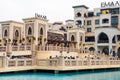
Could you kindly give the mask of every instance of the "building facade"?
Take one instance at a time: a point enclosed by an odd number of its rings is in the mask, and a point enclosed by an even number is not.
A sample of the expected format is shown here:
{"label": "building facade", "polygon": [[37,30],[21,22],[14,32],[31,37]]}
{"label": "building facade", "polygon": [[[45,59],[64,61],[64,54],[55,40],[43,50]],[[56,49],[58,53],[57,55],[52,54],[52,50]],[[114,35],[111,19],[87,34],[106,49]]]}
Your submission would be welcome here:
{"label": "building facade", "polygon": [[7,43],[11,43],[13,45],[21,45],[19,44],[26,45],[30,45],[34,44],[38,46],[38,45],[43,46],[51,45],[52,46],[57,46],[61,47],[74,48],[78,49],[78,53],[89,53],[91,52],[104,53],[107,55],[116,55],[120,54],[120,10],[120,6],[109,6],[104,7],[102,6],[99,8],[95,8],[92,12],[87,6],[83,5],[78,5],[80,6],[73,6],[74,12],[74,20],[66,20],[66,23],[64,24],[61,22],[59,22],[49,23],[46,17],[47,16],[40,16],[36,14],[35,13],[35,17],[28,18],[24,18],[23,21],[23,23],[15,21],[4,21],[0,22],[2,31],[1,33],[2,35],[1,41],[1,45],[7,46]]}
{"label": "building facade", "polygon": [[119,37],[120,33],[120,19],[119,21],[120,14],[120,10],[119,6],[115,6],[107,7],[96,8],[92,11],[89,11],[87,6],[83,5],[79,5],[81,6],[73,6],[74,10],[74,20],[75,26],[79,28],[84,29],[85,33],[85,45],[86,49],[91,50],[93,47],[94,49],[94,50],[100,53],[102,53],[114,55],[116,53],[120,53],[119,50],[120,46],[118,44],[120,36]]}

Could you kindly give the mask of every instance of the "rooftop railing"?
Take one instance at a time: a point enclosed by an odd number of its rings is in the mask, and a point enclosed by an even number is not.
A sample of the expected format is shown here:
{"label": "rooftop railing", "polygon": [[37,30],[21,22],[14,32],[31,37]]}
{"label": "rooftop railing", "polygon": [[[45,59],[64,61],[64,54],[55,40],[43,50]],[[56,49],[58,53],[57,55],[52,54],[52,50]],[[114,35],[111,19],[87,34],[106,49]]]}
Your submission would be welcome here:
{"label": "rooftop railing", "polygon": [[5,46],[0,46],[0,52],[6,52],[7,47]]}
{"label": "rooftop railing", "polygon": [[54,46],[36,46],[36,50],[41,51],[61,51],[74,52],[78,52],[78,49],[70,47],[66,47]]}

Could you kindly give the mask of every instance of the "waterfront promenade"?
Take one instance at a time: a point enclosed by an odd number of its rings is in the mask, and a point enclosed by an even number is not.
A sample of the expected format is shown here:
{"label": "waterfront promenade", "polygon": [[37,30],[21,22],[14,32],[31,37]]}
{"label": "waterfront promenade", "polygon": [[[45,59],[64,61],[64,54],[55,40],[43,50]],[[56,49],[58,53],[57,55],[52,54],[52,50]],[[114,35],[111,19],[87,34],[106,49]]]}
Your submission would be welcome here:
{"label": "waterfront promenade", "polygon": [[66,60],[61,57],[62,58],[56,59],[35,59],[37,60],[29,59],[14,59],[12,60],[10,59],[6,61],[6,64],[4,64],[0,63],[0,70],[1,74],[3,72],[14,72],[19,71],[34,70],[46,70],[61,71],[77,70],[87,70],[91,69],[92,70],[97,69],[101,69],[116,68],[120,68],[120,60],[76,60],[72,59]]}
{"label": "waterfront promenade", "polygon": [[[60,48],[50,47],[48,45],[47,49],[43,48],[45,49],[38,47],[40,48],[33,48],[33,46],[27,46],[29,45],[23,47],[25,48],[20,47],[22,46],[10,47],[8,50],[7,48],[9,47],[2,47],[1,50],[1,54],[3,53],[0,58],[0,73],[7,72],[25,71],[30,70],[52,70],[56,72],[54,73],[59,73],[57,72],[62,71],[79,70],[86,70],[101,69],[116,68],[120,68],[120,60],[117,58],[110,56],[101,55],[97,56],[96,54],[91,54],[98,57],[90,57],[91,55],[84,57],[79,57],[79,55],[84,55],[80,53],[78,53],[77,49],[71,49],[68,54],[68,50],[70,50],[70,49],[64,48]],[[42,59],[40,55],[38,54],[46,55],[48,53],[50,54],[52,51],[52,54],[57,52],[57,50],[59,55],[55,57],[51,57]],[[75,54],[77,57],[65,57],[63,53],[65,53],[69,55]],[[30,55],[29,57],[14,57],[16,56],[22,56],[24,55]],[[8,51],[12,50],[12,54],[11,52],[6,52],[7,49]],[[8,57],[12,55],[15,56],[13,57]],[[71,53],[71,52],[75,52],[76,53]],[[76,55],[77,52],[78,55]],[[59,48],[59,52],[58,50]],[[65,49],[63,50],[61,49]],[[62,52],[60,51],[62,50]]]}

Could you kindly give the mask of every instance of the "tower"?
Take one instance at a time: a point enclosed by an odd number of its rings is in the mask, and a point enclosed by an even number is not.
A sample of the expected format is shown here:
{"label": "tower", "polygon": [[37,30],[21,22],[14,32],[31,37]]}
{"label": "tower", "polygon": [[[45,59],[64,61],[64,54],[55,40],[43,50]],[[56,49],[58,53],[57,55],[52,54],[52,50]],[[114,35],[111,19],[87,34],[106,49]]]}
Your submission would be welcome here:
{"label": "tower", "polygon": [[46,16],[41,15],[37,14],[35,14],[35,17],[29,18],[27,18],[23,19],[24,23],[24,36],[27,44],[28,42],[28,44],[35,43],[37,45],[44,45],[47,39],[47,35],[48,25],[48,19],[47,21]]}
{"label": "tower", "polygon": [[83,28],[85,24],[85,17],[87,17],[88,9],[88,7],[84,5],[79,5],[81,6],[73,6],[74,10],[74,25],[75,23],[76,27]]}

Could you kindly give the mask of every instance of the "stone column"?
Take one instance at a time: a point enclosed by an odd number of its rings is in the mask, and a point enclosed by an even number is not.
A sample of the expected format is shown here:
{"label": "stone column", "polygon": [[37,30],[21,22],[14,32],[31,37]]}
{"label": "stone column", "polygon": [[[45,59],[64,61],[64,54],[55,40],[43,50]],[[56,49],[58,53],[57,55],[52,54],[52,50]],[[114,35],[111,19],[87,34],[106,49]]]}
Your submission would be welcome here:
{"label": "stone column", "polygon": [[59,58],[59,64],[58,62],[59,66],[62,66],[63,67],[65,63],[64,62],[64,58],[65,57],[61,56]]}
{"label": "stone column", "polygon": [[12,50],[12,48],[11,43],[7,43],[7,52],[11,52]]}

